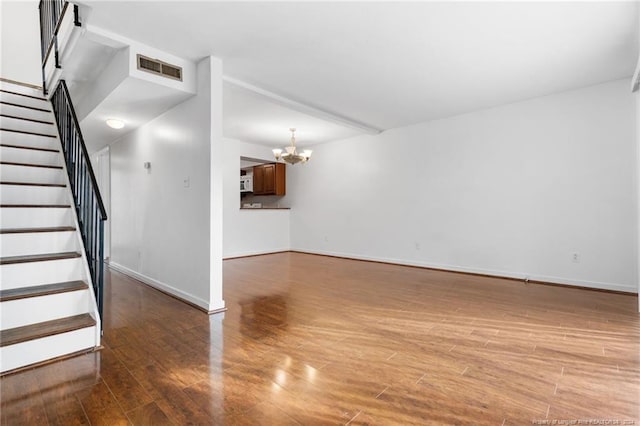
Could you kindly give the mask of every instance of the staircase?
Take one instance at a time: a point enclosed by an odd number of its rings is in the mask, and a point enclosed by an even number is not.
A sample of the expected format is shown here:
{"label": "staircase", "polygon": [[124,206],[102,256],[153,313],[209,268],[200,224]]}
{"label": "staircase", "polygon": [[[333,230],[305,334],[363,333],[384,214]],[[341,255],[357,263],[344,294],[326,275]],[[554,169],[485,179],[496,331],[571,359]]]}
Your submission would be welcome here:
{"label": "staircase", "polygon": [[2,81],[0,85],[0,375],[26,366],[94,349],[100,345],[100,320],[89,265],[86,256],[58,131],[50,102],[37,89]]}

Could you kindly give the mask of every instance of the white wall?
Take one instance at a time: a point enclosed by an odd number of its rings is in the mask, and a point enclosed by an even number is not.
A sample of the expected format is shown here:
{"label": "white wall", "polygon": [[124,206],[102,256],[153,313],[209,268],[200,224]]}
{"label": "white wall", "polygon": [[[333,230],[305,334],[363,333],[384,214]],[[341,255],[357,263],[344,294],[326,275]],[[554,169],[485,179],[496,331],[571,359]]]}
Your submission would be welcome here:
{"label": "white wall", "polygon": [[0,8],[1,36],[0,77],[40,86],[42,83],[40,45],[40,35],[38,1],[0,1]]}
{"label": "white wall", "polygon": [[[291,197],[291,248],[297,250],[507,276],[635,292],[637,259],[635,244],[636,212],[634,130],[634,100],[629,91],[629,83],[626,79],[445,119],[392,130],[373,136],[362,136],[321,145],[315,148],[313,160],[303,168],[290,170],[288,192]],[[579,254],[579,264],[572,261],[574,251]]]}
{"label": "white wall", "polygon": [[[289,250],[290,230],[290,210],[240,210],[239,173],[241,156],[258,159],[270,160],[274,157],[270,148],[227,138],[224,144],[224,227],[223,252],[225,258],[267,253]],[[289,175],[291,167],[287,166],[287,185],[289,185]]]}
{"label": "white wall", "polygon": [[[198,94],[180,104],[111,145],[111,265],[132,274],[145,281],[169,291],[206,309],[210,309],[210,187],[211,102],[211,64],[208,58],[198,64]],[[143,168],[144,162],[151,162],[150,172]]]}
{"label": "white wall", "polygon": [[104,229],[104,250],[103,254],[105,260],[110,258],[111,236],[110,226],[111,222],[111,217],[110,184],[111,180],[110,175],[110,149],[108,145],[106,147],[97,152],[90,155],[90,157],[96,180],[107,216],[107,220],[103,223]]}

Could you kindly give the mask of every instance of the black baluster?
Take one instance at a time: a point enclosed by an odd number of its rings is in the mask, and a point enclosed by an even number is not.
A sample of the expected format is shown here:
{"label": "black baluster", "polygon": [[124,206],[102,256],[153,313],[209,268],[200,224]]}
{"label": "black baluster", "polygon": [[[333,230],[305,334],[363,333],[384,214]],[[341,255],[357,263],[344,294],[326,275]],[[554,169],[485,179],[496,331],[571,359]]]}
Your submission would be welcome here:
{"label": "black baluster", "polygon": [[[66,163],[78,221],[98,308],[101,318],[103,313],[104,253],[104,222],[107,218],[88,154],[85,146],[80,127],[75,114],[65,81],[61,80],[51,99],[53,109],[61,139],[61,145]],[[59,3],[42,2],[44,10],[44,4],[57,5],[58,11],[63,10]]]}

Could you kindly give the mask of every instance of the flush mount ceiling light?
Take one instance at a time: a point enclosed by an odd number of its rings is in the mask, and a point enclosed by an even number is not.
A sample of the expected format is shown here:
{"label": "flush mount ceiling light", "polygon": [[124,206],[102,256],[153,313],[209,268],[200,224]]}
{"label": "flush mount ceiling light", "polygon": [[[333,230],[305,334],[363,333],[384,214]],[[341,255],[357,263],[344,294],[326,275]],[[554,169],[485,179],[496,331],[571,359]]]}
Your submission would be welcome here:
{"label": "flush mount ceiling light", "polygon": [[123,128],[125,123],[121,120],[111,118],[106,120],[106,124],[110,127],[114,129],[121,129]]}
{"label": "flush mount ceiling light", "polygon": [[310,158],[313,150],[305,150],[301,153],[297,153],[295,142],[296,144],[295,135],[296,128],[289,128],[292,134],[291,139],[291,146],[286,147],[284,154],[282,149],[273,149],[273,153],[277,161],[281,159],[287,163],[294,165],[298,163],[306,163]]}

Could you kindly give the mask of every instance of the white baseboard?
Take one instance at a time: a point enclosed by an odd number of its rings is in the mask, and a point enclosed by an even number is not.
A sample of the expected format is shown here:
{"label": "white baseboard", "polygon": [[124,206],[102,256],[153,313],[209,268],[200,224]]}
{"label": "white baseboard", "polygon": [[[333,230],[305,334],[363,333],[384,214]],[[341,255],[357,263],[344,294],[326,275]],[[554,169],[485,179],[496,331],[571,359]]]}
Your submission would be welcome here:
{"label": "white baseboard", "polygon": [[367,256],[354,254],[319,250],[296,248],[292,248],[291,251],[313,254],[332,256],[342,258],[386,263],[440,270],[493,276],[501,278],[508,278],[520,280],[538,281],[547,283],[578,287],[584,287],[603,290],[617,291],[631,293],[638,293],[638,288],[620,284],[571,279],[540,275],[534,275],[526,273],[465,267],[456,265],[440,264],[400,259]]}
{"label": "white baseboard", "polygon": [[198,297],[178,289],[155,279],[142,274],[129,268],[112,261],[107,266],[113,269],[157,289],[170,294],[189,303],[197,306],[208,312],[211,311],[216,311],[221,307],[210,307],[208,302]]}
{"label": "white baseboard", "polygon": [[284,252],[288,252],[291,250],[287,247],[288,248],[274,249],[265,250],[249,251],[245,251],[232,253],[227,255],[226,253],[223,257],[223,260],[228,260],[238,258],[255,256],[271,254],[275,254]]}

